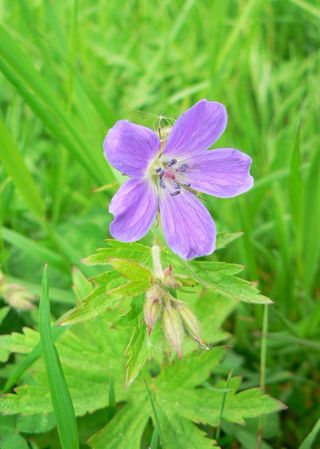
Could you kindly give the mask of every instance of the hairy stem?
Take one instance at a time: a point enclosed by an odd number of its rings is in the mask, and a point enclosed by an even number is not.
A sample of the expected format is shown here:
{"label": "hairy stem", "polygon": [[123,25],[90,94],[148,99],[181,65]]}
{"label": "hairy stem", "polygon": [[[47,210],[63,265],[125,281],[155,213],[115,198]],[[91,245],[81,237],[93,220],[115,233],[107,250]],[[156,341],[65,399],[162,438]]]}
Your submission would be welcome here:
{"label": "hairy stem", "polygon": [[160,253],[160,249],[159,245],[155,244],[153,244],[151,251],[152,252],[152,256],[154,272],[155,276],[159,278],[159,279],[163,279],[164,275],[161,262]]}

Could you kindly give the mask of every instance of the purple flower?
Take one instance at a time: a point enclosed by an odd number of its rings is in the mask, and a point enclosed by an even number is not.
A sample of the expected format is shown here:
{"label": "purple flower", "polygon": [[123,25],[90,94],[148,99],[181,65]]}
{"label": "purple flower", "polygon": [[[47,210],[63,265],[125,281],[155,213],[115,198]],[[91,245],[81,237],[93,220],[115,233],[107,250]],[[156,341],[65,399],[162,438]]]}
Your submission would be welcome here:
{"label": "purple flower", "polygon": [[234,197],[250,189],[253,184],[253,179],[249,172],[252,159],[247,155],[233,148],[224,148],[208,151],[208,149],[224,132],[227,122],[227,113],[225,107],[220,103],[201,100],[178,118],[168,136],[161,138],[151,129],[123,120],[118,121],[108,133],[104,142],[104,149],[106,157],[115,168],[129,177],[114,196],[110,204],[109,211],[115,216],[109,230],[113,237],[121,241],[128,242],[139,240],[150,230],[159,209],[164,235],[170,248],[184,259],[189,259],[210,254],[214,251],[216,236],[215,223],[207,210],[192,191],[194,190],[222,198]]}

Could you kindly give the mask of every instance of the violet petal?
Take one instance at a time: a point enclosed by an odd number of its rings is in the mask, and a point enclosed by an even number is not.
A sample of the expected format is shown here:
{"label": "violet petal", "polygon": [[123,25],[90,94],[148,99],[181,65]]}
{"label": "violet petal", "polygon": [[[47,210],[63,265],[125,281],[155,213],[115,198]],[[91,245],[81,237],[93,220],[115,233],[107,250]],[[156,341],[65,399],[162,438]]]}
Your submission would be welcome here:
{"label": "violet petal", "polygon": [[160,142],[157,134],[150,129],[124,120],[119,120],[109,131],[104,141],[104,149],[105,155],[108,160],[116,169],[129,176],[136,177],[142,177],[144,174],[149,163],[156,155],[160,147]]}
{"label": "violet petal", "polygon": [[155,189],[149,181],[138,179],[128,179],[120,188],[113,197],[109,207],[109,212],[114,215],[114,219],[110,226],[110,234],[115,238],[124,242],[132,242],[140,239],[148,232],[154,221],[158,210],[158,200]]}
{"label": "violet petal", "polygon": [[166,190],[160,197],[160,212],[163,229],[166,240],[171,249],[180,256],[185,259],[190,259],[211,254],[214,250],[215,246],[216,234],[215,224],[207,209],[199,201],[196,196],[184,189],[181,189],[181,194],[172,197]]}
{"label": "violet petal", "polygon": [[192,189],[218,197],[227,198],[236,196],[249,190],[253,185],[253,179],[250,174],[251,158],[246,154],[231,148],[222,148],[208,151],[203,154],[188,160],[188,164],[190,168],[185,174],[185,181],[191,184]]}
{"label": "violet petal", "polygon": [[169,157],[174,156],[178,159],[184,158],[192,155],[199,154],[210,147],[221,135],[224,131],[227,123],[227,113],[225,107],[220,103],[201,100],[179,117],[175,123],[169,135],[168,141],[164,150],[163,154]]}

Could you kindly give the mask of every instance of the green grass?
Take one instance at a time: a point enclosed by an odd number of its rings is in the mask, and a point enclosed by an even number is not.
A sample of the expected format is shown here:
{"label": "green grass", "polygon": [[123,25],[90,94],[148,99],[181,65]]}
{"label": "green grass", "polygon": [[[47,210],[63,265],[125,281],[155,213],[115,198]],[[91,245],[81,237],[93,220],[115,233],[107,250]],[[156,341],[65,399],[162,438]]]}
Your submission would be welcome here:
{"label": "green grass", "polygon": [[[153,127],[160,114],[174,118],[199,99],[206,98],[223,102],[229,113],[228,128],[218,145],[240,148],[252,156],[255,188],[240,198],[225,200],[208,197],[206,203],[216,220],[218,229],[227,232],[244,231],[244,236],[223,254],[223,259],[245,265],[247,278],[256,281],[264,294],[271,297],[275,304],[270,307],[267,339],[261,338],[263,308],[240,306],[226,325],[233,335],[234,351],[242,357],[239,373],[245,372],[247,385],[259,385],[260,344],[263,343],[264,375],[267,390],[290,407],[281,417],[281,432],[273,437],[273,447],[297,448],[312,429],[319,416],[318,391],[320,305],[317,301],[320,245],[319,233],[320,213],[320,110],[319,81],[320,58],[319,3],[315,0],[250,0],[156,1],[140,0],[120,1],[4,0],[0,6],[0,218],[0,269],[20,282],[26,282],[40,289],[43,263],[50,263],[50,286],[63,291],[70,289],[72,265],[86,271],[79,259],[93,252],[107,235],[110,218],[106,210],[116,185],[123,179],[106,164],[102,152],[104,134],[116,119],[125,118]],[[18,316],[3,328],[4,333],[29,323],[30,317]],[[53,296],[53,314],[58,317],[66,308],[58,294]],[[109,188],[99,193],[93,190],[109,183]]]}

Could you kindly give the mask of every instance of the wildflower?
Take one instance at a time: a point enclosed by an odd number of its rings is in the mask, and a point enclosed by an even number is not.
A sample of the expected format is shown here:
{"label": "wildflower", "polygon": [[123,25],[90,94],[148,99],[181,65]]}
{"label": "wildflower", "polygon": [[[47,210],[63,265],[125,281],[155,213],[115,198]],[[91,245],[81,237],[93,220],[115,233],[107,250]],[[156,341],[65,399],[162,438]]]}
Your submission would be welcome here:
{"label": "wildflower", "polygon": [[151,129],[123,120],[118,121],[106,136],[104,143],[105,154],[110,163],[129,178],[120,188],[111,201],[109,211],[115,216],[109,230],[113,237],[121,241],[130,242],[141,239],[150,229],[159,210],[164,234],[170,248],[184,259],[189,259],[210,254],[214,251],[216,236],[215,223],[207,210],[192,191],[197,191],[223,198],[234,197],[250,189],[254,183],[250,173],[251,157],[233,148],[223,148],[207,151],[210,146],[222,135],[227,123],[227,114],[224,106],[220,103],[201,100],[179,117],[168,135],[160,137]]}

